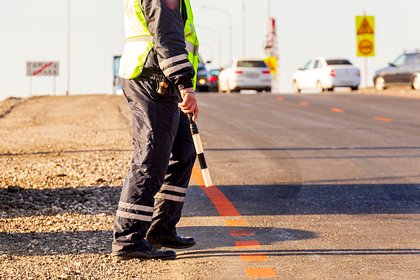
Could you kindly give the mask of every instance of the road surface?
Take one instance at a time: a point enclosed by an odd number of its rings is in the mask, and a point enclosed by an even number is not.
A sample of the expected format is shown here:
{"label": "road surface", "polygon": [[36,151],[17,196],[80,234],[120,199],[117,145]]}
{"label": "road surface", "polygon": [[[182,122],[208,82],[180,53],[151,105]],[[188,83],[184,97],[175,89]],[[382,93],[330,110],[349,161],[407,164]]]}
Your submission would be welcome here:
{"label": "road surface", "polygon": [[122,96],[99,96],[43,97],[21,101],[0,118],[0,167],[3,172],[0,176],[0,248],[1,272],[5,278],[58,277],[65,279],[129,279],[134,276],[143,279],[247,279],[251,278],[286,279],[420,279],[420,99],[375,95],[337,94],[280,95],[199,94],[200,110],[199,125],[215,187],[204,189],[198,168],[194,173],[179,229],[179,234],[194,235],[200,243],[190,250],[179,251],[177,260],[169,262],[116,262],[109,256],[113,217],[125,171],[130,158],[130,116]]}

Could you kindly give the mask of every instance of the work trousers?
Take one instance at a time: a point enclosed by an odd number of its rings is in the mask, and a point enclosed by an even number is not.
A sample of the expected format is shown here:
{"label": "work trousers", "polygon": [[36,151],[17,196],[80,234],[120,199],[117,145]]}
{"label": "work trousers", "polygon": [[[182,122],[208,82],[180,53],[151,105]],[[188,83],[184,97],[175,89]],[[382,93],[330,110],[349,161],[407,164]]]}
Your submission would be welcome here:
{"label": "work trousers", "polygon": [[179,95],[176,88],[171,84],[164,96],[157,94],[158,81],[151,79],[139,79],[130,80],[122,79],[122,87],[132,113],[133,123],[133,156],[130,168],[124,182],[115,221],[112,247],[113,253],[121,253],[134,250],[140,250],[149,246],[145,238],[171,237],[177,234],[175,228],[180,219],[182,208],[186,198],[187,189],[196,156],[194,145],[189,127],[189,121],[186,115],[178,109]]}

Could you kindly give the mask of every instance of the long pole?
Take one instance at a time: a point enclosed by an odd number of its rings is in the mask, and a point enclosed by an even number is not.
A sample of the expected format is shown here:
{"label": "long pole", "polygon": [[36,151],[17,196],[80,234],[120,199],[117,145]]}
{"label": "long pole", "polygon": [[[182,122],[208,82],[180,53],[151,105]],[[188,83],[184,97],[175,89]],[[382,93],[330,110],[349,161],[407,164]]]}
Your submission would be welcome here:
{"label": "long pole", "polygon": [[[364,59],[365,76],[365,88],[368,88],[368,58],[366,55]],[[364,15],[366,18],[367,14],[366,10],[364,10],[364,11]]]}
{"label": "long pole", "polygon": [[71,61],[70,63],[71,57],[71,53],[70,55],[71,47],[71,4],[70,0],[68,0],[67,3],[67,48],[67,88],[66,95],[69,95],[70,93],[70,81],[71,75],[70,77],[70,72],[71,66],[70,68]]}
{"label": "long pole", "polygon": [[364,61],[365,67],[365,88],[368,88],[368,57],[365,57]]}
{"label": "long pole", "polygon": [[56,93],[56,76],[54,76],[53,79],[53,94],[55,97]]}
{"label": "long pole", "polygon": [[199,132],[198,128],[196,124],[193,119],[193,115],[192,114],[188,114],[188,118],[190,123],[190,129],[195,147],[199,164],[203,177],[205,185],[205,187],[210,187],[214,186],[205,157],[204,150]]}
{"label": "long pole", "polygon": [[221,55],[222,51],[221,42],[222,41],[220,33],[218,30],[210,27],[205,26],[197,25],[198,28],[201,28],[206,29],[213,32],[217,35],[218,41],[218,58],[219,66],[222,66]]}
{"label": "long pole", "polygon": [[32,76],[30,76],[29,79],[29,96],[32,96]]}
{"label": "long pole", "polygon": [[223,13],[227,16],[229,23],[229,58],[228,60],[232,59],[233,51],[233,31],[232,14],[227,11],[223,9],[213,7],[205,5],[202,5],[202,8],[217,11]]}
{"label": "long pole", "polygon": [[243,31],[242,29],[243,37],[243,55],[245,58],[246,54],[246,15],[245,0],[243,0],[243,4],[242,8],[243,10],[243,25],[242,23]]}

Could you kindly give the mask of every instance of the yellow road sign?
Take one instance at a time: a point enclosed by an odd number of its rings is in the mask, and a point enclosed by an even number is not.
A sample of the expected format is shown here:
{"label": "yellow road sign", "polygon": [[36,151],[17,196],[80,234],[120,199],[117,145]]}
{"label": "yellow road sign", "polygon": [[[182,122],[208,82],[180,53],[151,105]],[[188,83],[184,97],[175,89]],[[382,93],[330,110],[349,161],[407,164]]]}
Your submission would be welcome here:
{"label": "yellow road sign", "polygon": [[357,56],[366,57],[375,56],[375,20],[374,16],[356,16],[356,24],[357,46]]}
{"label": "yellow road sign", "polygon": [[276,76],[277,72],[277,61],[278,61],[277,57],[273,56],[271,56],[264,59],[264,60],[266,64],[270,70],[271,74],[275,76]]}

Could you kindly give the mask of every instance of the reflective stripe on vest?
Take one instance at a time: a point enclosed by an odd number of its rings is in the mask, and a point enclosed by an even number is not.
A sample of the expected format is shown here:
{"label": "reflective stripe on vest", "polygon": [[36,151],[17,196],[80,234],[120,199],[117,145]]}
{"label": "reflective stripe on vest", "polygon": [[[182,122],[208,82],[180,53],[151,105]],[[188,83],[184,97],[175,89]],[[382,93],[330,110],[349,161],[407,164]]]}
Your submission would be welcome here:
{"label": "reflective stripe on vest", "polygon": [[[120,64],[120,77],[127,79],[133,79],[140,75],[148,55],[153,47],[151,32],[148,30],[147,23],[145,19],[144,12],[139,0],[124,0],[125,28],[127,38]],[[188,55],[188,59],[194,68],[195,74],[192,83],[196,87],[197,71],[199,58],[198,53],[199,44],[194,23],[193,13],[190,4],[190,0],[180,0],[185,2],[187,18],[184,29],[186,48]],[[185,63],[164,70],[164,74],[169,75],[185,67]],[[166,60],[160,63],[161,70],[182,57],[178,56]],[[182,13],[182,3],[180,3],[180,8]],[[187,57],[183,56],[184,60]]]}

